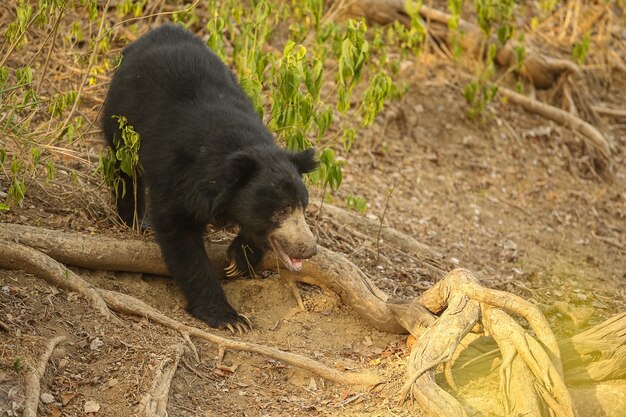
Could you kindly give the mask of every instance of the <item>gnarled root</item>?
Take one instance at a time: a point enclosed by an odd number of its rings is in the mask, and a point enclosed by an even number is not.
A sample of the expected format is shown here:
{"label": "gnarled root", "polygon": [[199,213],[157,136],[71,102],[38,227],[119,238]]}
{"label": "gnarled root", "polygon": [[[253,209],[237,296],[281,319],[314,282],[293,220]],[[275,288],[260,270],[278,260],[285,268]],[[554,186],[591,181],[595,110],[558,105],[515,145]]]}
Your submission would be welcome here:
{"label": "gnarled root", "polygon": [[[506,415],[527,415],[540,416],[543,408],[551,409],[557,416],[575,416],[570,396],[565,386],[557,342],[544,317],[535,306],[514,295],[481,287],[471,272],[463,269],[456,269],[447,274],[439,283],[419,297],[419,302],[433,312],[444,311],[431,327],[422,332],[418,325],[413,330],[421,334],[410,356],[407,381],[400,392],[401,402],[411,395],[429,415],[437,416],[443,415],[453,417],[467,415],[458,401],[436,384],[434,376],[436,366],[451,360],[462,338],[481,320],[486,331],[492,335],[502,350],[504,360],[501,367],[501,388]],[[518,314],[528,321],[537,338],[532,337],[506,313]]]}
{"label": "gnarled root", "polygon": [[[542,314],[534,305],[515,295],[482,287],[469,271],[461,269],[452,271],[430,289],[410,302],[396,302],[374,285],[360,269],[340,255],[321,247],[317,256],[306,263],[300,274],[282,270],[281,275],[290,280],[316,284],[335,292],[360,315],[375,327],[388,332],[409,332],[419,339],[410,357],[407,380],[400,393],[401,399],[414,398],[430,416],[462,416],[466,413],[455,398],[435,384],[434,374],[436,365],[450,363],[461,340],[469,331],[479,331],[481,326],[494,337],[502,353],[501,378],[502,397],[507,415],[523,414],[540,416],[542,408],[557,416],[575,416],[570,396],[565,387],[561,362],[560,345],[567,353],[566,364],[580,374],[580,366],[595,370],[590,376],[600,379],[624,375],[624,339],[626,324],[626,314],[617,316],[605,325],[596,326],[581,335],[559,345]],[[165,274],[166,270],[156,245],[152,242],[126,241],[0,223],[0,242],[20,242],[70,264],[85,267]],[[324,366],[310,359],[257,344],[230,340],[181,323],[165,316],[139,300],[119,293],[97,289],[98,294],[114,311],[139,315],[179,331],[188,342],[190,335],[213,343],[221,349],[244,350],[261,354],[307,369],[331,380],[347,384],[374,385],[380,382],[379,377],[369,374],[346,374]],[[225,246],[208,244],[208,253],[217,265],[226,265]],[[602,366],[613,363],[609,372],[600,372],[592,361],[593,352],[603,351]],[[4,252],[0,251],[0,265],[31,270],[32,265],[11,263],[7,260]],[[527,320],[534,336],[513,321],[510,312]],[[276,260],[269,257],[263,261],[262,268],[276,269]],[[570,356],[576,357],[578,351],[583,355],[575,361]],[[452,374],[447,372],[447,379],[452,383]],[[595,343],[586,343],[590,337]]]}

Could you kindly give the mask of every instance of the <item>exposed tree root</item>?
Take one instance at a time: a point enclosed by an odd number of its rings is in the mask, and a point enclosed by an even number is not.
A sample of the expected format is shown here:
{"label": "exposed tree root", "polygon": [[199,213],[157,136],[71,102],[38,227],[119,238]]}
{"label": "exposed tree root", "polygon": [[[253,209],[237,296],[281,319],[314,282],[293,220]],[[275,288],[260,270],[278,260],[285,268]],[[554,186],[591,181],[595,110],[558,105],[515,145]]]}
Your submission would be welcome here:
{"label": "exposed tree root", "polygon": [[501,379],[501,388],[506,415],[520,415],[541,417],[544,405],[551,409],[555,416],[571,417],[575,415],[571,397],[564,383],[560,361],[556,361],[548,355],[542,344],[531,336],[508,315],[500,309],[482,305],[483,315],[483,321],[485,328],[496,341],[503,353],[503,360],[500,371]]}
{"label": "exposed tree root", "polygon": [[563,359],[563,364],[568,370],[565,376],[568,383],[576,384],[615,379],[626,379],[626,311],[610,318],[604,322],[561,342],[560,347]]}
{"label": "exposed tree root", "polygon": [[519,105],[529,112],[535,113],[560,124],[568,126],[574,131],[580,132],[585,138],[587,143],[600,153],[601,156],[607,160],[610,158],[611,154],[608,144],[601,133],[594,127],[590,124],[572,114],[553,106],[524,96],[506,88],[499,87],[498,92],[506,97],[512,102]]}
{"label": "exposed tree root", "polygon": [[18,243],[14,243],[14,240],[0,240],[0,267],[8,269],[20,269],[46,279],[50,283],[56,286],[78,293],[90,300],[92,307],[105,317],[110,318],[111,315],[105,303],[92,286],[70,270],[49,256],[36,249]]}
{"label": "exposed tree root", "polygon": [[101,289],[99,291],[103,298],[112,309],[121,313],[130,314],[147,318],[166,327],[176,330],[183,334],[198,338],[214,344],[221,349],[251,352],[266,356],[310,371],[333,382],[365,386],[377,385],[382,382],[381,378],[371,373],[342,372],[324,365],[316,361],[306,357],[259,344],[233,340],[216,335],[192,326],[187,325],[168,317],[142,301],[131,296],[116,292]]}
{"label": "exposed tree root", "polygon": [[[502,382],[502,395],[507,411],[520,410],[539,416],[543,407],[551,408],[556,416],[573,416],[574,412],[569,393],[565,387],[557,342],[540,311],[533,305],[515,295],[482,287],[468,270],[456,269],[448,274],[436,285],[418,298],[421,304],[433,312],[443,311],[439,319],[419,336],[410,356],[407,382],[400,392],[401,400],[411,395],[430,416],[466,416],[459,402],[436,385],[434,376],[436,366],[451,360],[461,340],[481,318],[488,333],[492,335],[503,349],[504,361],[501,368]],[[527,320],[537,340],[529,336],[505,311],[519,315]],[[537,395],[528,395],[527,385],[536,387]],[[518,387],[523,387],[521,391],[517,391]]]}
{"label": "exposed tree root", "polygon": [[[28,226],[8,224],[0,224],[0,241],[18,242],[38,250],[63,263],[91,269],[149,273],[159,275],[169,275],[161,256],[157,243],[138,240],[119,240],[100,236],[96,237],[88,235],[49,230]],[[321,286],[338,294],[343,302],[353,307],[357,313],[377,329],[392,333],[402,333],[406,331],[391,314],[387,304],[388,296],[370,282],[360,269],[343,257],[319,246],[315,262],[305,262],[301,273],[295,273],[281,269],[281,276],[288,280],[293,280]],[[213,263],[222,267],[226,265],[226,244],[207,243],[207,252]],[[267,270],[275,270],[277,263],[273,256],[267,256],[260,268]],[[3,265],[3,256],[0,251],[0,266]],[[6,266],[16,269],[22,268],[19,264],[12,267]]]}
{"label": "exposed tree root", "polygon": [[[343,257],[321,247],[317,256],[305,264],[302,274],[281,270],[280,275],[288,280],[317,284],[335,292],[362,317],[377,328],[393,332],[410,331],[418,340],[410,357],[407,380],[400,393],[401,399],[414,398],[429,416],[464,416],[465,412],[457,399],[436,385],[434,376],[436,366],[450,362],[462,338],[470,331],[480,329],[479,321],[494,338],[502,351],[501,379],[502,397],[509,416],[518,413],[540,416],[545,407],[554,416],[574,416],[571,399],[564,383],[559,346],[544,317],[535,306],[515,295],[482,287],[469,271],[460,269],[452,271],[430,289],[409,303],[397,303],[375,286],[362,271]],[[32,245],[65,262],[95,269],[107,264],[107,269],[165,273],[157,246],[150,242],[117,240],[20,226],[0,224],[0,241],[20,239],[21,244]],[[141,301],[127,295],[105,290],[96,290],[112,310],[122,313],[139,315],[180,332],[189,345],[191,336],[213,343],[222,351],[228,349],[259,353],[308,370],[330,380],[345,384],[374,385],[382,381],[379,377],[371,374],[342,373],[308,358],[265,346],[227,339],[171,319]],[[567,350],[569,356],[585,345],[591,352],[601,348],[607,361],[617,358],[618,364],[608,375],[624,376],[623,355],[626,315],[615,317],[613,325],[605,332],[597,328],[572,342],[577,346]],[[207,248],[211,257],[225,265],[224,246],[209,244]],[[509,313],[519,316],[528,322],[534,336],[515,323]],[[22,269],[31,268],[26,259],[21,265],[4,261],[4,253],[0,252],[0,264]],[[276,260],[269,256],[260,268],[276,268]],[[599,341],[596,345],[588,343],[591,336]],[[589,358],[585,358],[587,368],[592,369]],[[453,382],[449,369],[446,378]],[[604,375],[596,370],[597,377]]]}
{"label": "exposed tree root", "polygon": [[37,412],[39,402],[41,386],[41,379],[44,375],[47,364],[56,346],[64,340],[66,336],[58,336],[50,340],[44,352],[35,365],[28,364],[25,379],[25,395],[26,399],[23,412],[23,417],[37,417],[38,413]]}
{"label": "exposed tree root", "polygon": [[167,417],[167,405],[171,383],[185,349],[184,346],[179,344],[174,346],[174,357],[165,359],[160,362],[156,369],[151,388],[141,399],[139,405],[139,413],[148,417]]}
{"label": "exposed tree root", "polygon": [[419,260],[422,267],[439,276],[454,268],[453,264],[444,258],[445,257],[434,249],[420,242],[416,239],[388,226],[381,226],[380,223],[366,217],[357,215],[341,208],[328,204],[323,204],[319,201],[311,201],[311,204],[323,213],[328,212],[332,218],[338,221],[343,225],[348,225],[353,227],[359,231],[370,236],[376,235],[380,229],[380,237],[386,242],[391,244],[407,254],[415,257]]}
{"label": "exposed tree root", "polygon": [[[236,341],[209,333],[198,328],[186,325],[164,315],[157,310],[140,300],[128,295],[102,289],[95,289],[77,275],[66,269],[56,261],[38,250],[18,244],[4,241],[0,239],[0,249],[8,248],[12,251],[0,251],[0,267],[12,269],[20,269],[34,273],[55,285],[60,285],[70,290],[92,299],[97,299],[104,303],[104,307],[108,313],[107,305],[115,311],[147,318],[155,322],[180,332],[187,343],[195,350],[190,340],[190,336],[199,338],[214,344],[220,348],[261,354],[310,371],[332,381],[345,384],[368,386],[376,385],[382,382],[379,376],[369,373],[341,372],[309,358],[274,348],[252,343]],[[14,253],[16,248],[25,250],[23,254],[19,259],[20,263],[16,265]],[[61,285],[63,274],[71,277],[71,285]],[[58,235],[62,233],[47,230],[47,233]],[[96,241],[102,239],[84,236],[87,240],[92,239]],[[91,298],[91,292],[96,292],[96,296]],[[6,225],[10,229],[16,225]],[[47,268],[55,273],[50,273]],[[97,303],[92,303],[97,308]],[[24,226],[15,226],[19,228]]]}

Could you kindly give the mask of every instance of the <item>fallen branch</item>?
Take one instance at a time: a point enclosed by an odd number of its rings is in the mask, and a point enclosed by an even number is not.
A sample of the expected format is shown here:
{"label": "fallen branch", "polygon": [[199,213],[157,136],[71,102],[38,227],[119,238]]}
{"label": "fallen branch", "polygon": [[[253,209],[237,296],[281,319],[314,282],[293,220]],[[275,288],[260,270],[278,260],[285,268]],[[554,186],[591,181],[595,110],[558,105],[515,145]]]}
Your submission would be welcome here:
{"label": "fallen branch", "polygon": [[182,356],[185,350],[183,345],[178,344],[174,348],[174,357],[161,360],[156,369],[151,388],[141,399],[139,405],[139,413],[149,417],[167,417],[167,406],[171,382],[177,369]]}
{"label": "fallen branch", "polygon": [[64,340],[66,336],[57,336],[48,342],[46,349],[39,359],[36,365],[28,364],[25,379],[25,395],[26,399],[24,404],[23,417],[37,417],[38,413],[37,412],[40,396],[41,384],[41,379],[44,375],[47,364],[56,346]]}

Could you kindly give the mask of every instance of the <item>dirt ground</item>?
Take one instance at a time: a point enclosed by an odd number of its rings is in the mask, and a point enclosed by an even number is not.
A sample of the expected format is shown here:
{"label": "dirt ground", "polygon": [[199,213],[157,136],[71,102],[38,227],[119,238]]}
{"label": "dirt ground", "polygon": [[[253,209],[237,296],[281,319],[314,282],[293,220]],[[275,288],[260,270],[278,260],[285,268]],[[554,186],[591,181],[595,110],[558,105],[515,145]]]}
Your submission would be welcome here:
{"label": "dirt ground", "polygon": [[[340,191],[326,196],[329,203],[344,207],[347,194],[365,197],[368,217],[406,233],[444,253],[451,262],[476,272],[483,285],[512,292],[539,304],[559,338],[570,335],[626,309],[626,119],[607,119],[605,132],[613,150],[613,182],[603,181],[588,168],[593,165],[579,136],[568,129],[504,103],[495,102],[486,121],[469,120],[462,94],[463,79],[456,79],[450,63],[427,54],[415,62],[406,62],[401,75],[411,88],[405,96],[389,104],[371,127],[359,130]],[[370,392],[333,384],[304,371],[258,355],[226,352],[225,362],[233,371],[215,368],[217,348],[198,341],[199,365],[189,355],[176,371],[167,409],[169,416],[418,416],[420,412],[408,404],[399,406],[394,395],[402,384],[408,355],[405,335],[386,334],[371,328],[334,295],[312,286],[300,286],[307,311],[301,311],[287,286],[276,275],[263,279],[242,279],[225,283],[226,292],[234,307],[252,319],[255,329],[244,336],[232,336],[226,331],[210,330],[220,335],[263,344],[306,355],[341,370],[370,370],[384,376],[388,382]],[[86,403],[95,401],[100,407],[95,416],[133,416],[161,360],[171,356],[182,338],[175,332],[138,317],[122,316],[121,323],[105,321],[81,298],[23,272],[0,270],[0,320],[8,327],[0,333],[0,416],[21,415],[25,363],[34,363],[51,337],[65,334],[66,340],[55,350],[41,384],[48,403],[40,402],[41,416],[83,416]],[[34,184],[29,190],[23,208],[0,214],[0,221],[127,238],[137,236],[117,223],[107,188],[85,176],[70,177],[71,168],[87,174],[95,165],[66,160],[66,169],[59,169],[60,180],[46,187]],[[412,298],[441,278],[423,269],[418,260],[374,236],[363,236],[312,206],[308,218],[321,245],[344,254],[386,292],[400,298]],[[172,279],[135,274],[73,269],[94,285],[133,295],[173,318],[205,329],[205,325],[185,314],[183,298]],[[626,417],[626,383],[618,381],[590,387],[578,387],[572,392],[582,416]],[[494,394],[498,387],[498,373],[459,376],[458,394],[475,415],[498,416],[502,412]],[[626,74],[615,72],[609,89],[597,92],[597,99],[623,107],[626,90]],[[102,146],[102,135],[94,134],[87,151],[93,158]],[[552,307],[557,300],[571,305],[571,315],[555,312]],[[85,112],[94,116],[99,103],[86,97]],[[215,240],[232,238],[230,231],[209,234]],[[322,190],[310,189],[313,198],[321,198]]]}

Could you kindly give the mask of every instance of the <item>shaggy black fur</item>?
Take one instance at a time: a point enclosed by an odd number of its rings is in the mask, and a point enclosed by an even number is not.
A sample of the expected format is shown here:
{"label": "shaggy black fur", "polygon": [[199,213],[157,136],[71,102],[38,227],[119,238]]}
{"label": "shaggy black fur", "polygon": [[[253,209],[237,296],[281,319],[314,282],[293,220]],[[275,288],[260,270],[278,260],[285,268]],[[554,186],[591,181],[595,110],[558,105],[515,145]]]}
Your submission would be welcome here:
{"label": "shaggy black fur", "polygon": [[[312,149],[297,154],[289,152],[277,146],[229,69],[206,46],[201,40],[181,27],[168,24],[151,31],[127,47],[123,53],[123,61],[113,77],[104,108],[103,121],[106,138],[113,148],[113,137],[119,134],[117,122],[112,115],[123,115],[141,136],[140,163],[144,171],[138,182],[138,206],[135,207],[132,191],[117,197],[118,212],[124,221],[131,226],[135,209],[142,218],[145,211],[144,196],[145,186],[149,189],[149,217],[170,273],[176,278],[188,302],[188,311],[213,327],[223,327],[243,320],[227,301],[218,280],[223,274],[214,271],[205,252],[202,236],[206,224],[236,223],[241,231],[229,248],[229,254],[241,272],[257,264],[269,247],[268,234],[279,226],[282,208],[306,207],[309,196],[300,176],[315,169]],[[123,175],[128,190],[132,190],[132,181]],[[242,248],[249,249],[244,255]]]}

